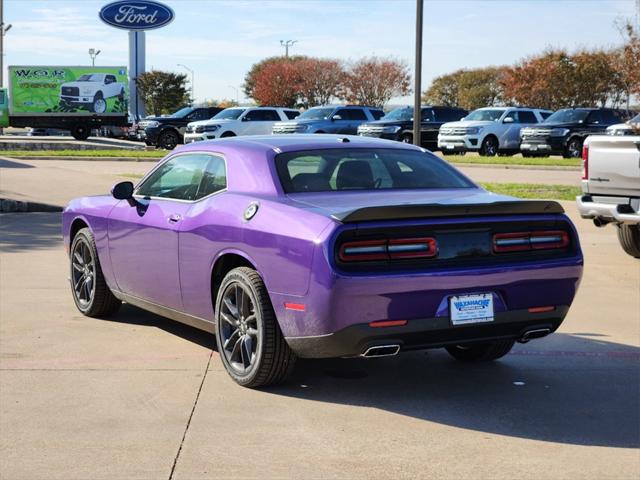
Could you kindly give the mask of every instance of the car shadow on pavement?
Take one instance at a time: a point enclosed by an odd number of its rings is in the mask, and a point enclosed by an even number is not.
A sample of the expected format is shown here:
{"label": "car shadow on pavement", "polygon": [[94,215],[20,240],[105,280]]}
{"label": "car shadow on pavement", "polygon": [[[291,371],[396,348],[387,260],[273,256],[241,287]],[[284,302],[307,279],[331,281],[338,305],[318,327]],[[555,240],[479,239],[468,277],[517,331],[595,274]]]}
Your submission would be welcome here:
{"label": "car shadow on pavement", "polygon": [[51,248],[54,244],[59,244],[62,255],[63,251],[61,225],[61,213],[41,213],[33,212],[31,213],[7,213],[0,215],[0,251],[5,253],[14,252],[18,252],[43,248]]}
{"label": "car shadow on pavement", "polygon": [[496,362],[485,364],[467,364],[455,361],[443,350],[408,352],[395,357],[366,359],[300,360],[292,380],[285,385],[267,389],[271,394],[282,395],[308,400],[373,408],[466,429],[535,440],[581,445],[632,448],[640,448],[640,348],[562,333],[524,345],[517,345],[510,355]]}
{"label": "car shadow on pavement", "polygon": [[31,165],[24,163],[14,161],[3,158],[0,158],[0,168],[36,168],[32,165]]}

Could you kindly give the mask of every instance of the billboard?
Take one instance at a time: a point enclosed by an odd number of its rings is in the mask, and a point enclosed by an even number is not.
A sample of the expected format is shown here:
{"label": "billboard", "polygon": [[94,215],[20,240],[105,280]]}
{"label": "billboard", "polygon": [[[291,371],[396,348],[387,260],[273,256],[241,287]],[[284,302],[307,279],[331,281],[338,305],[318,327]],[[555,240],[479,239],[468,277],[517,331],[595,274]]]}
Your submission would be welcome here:
{"label": "billboard", "polygon": [[126,67],[56,66],[10,66],[8,70],[9,77],[10,111],[11,115],[35,115],[39,114],[58,115],[126,115],[128,111],[128,81]]}

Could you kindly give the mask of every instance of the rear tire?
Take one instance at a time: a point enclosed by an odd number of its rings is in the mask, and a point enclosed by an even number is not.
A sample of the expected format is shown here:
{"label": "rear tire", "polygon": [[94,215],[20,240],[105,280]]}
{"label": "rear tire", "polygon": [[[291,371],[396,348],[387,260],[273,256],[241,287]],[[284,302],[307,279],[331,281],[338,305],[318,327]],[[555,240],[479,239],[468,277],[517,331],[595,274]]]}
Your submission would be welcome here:
{"label": "rear tire", "polygon": [[71,132],[72,136],[77,140],[83,141],[89,138],[91,132],[91,128],[85,125],[77,125],[73,127],[72,126]]}
{"label": "rear tire", "polygon": [[285,341],[279,326],[264,283],[256,271],[247,267],[239,267],[229,272],[223,280],[217,295],[215,314],[215,325],[217,349],[224,367],[233,380],[240,385],[250,388],[254,388],[277,384],[286,380],[294,369],[296,357]]}
{"label": "rear tire", "polygon": [[400,136],[400,142],[409,144],[413,144],[413,135],[409,133],[406,133]]}
{"label": "rear tire", "polygon": [[480,344],[464,345],[458,345],[446,347],[447,352],[457,360],[465,362],[483,362],[496,360],[508,354],[515,344],[515,340],[499,340]]}
{"label": "rear tire", "polygon": [[121,305],[121,301],[116,298],[107,285],[102,272],[93,235],[87,227],[78,231],[72,241],[70,259],[70,272],[72,295],[77,308],[83,315],[97,318],[109,316],[117,312]]}
{"label": "rear tire", "polygon": [[629,255],[636,258],[640,258],[640,225],[630,225],[624,224],[618,226],[617,231],[619,242],[624,251]]}

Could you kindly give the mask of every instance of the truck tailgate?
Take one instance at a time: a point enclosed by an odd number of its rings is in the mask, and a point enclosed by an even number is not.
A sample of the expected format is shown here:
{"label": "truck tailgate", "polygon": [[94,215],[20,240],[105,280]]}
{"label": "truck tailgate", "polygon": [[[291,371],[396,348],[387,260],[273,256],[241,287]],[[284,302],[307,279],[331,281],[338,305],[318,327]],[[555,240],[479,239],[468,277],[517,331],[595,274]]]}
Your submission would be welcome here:
{"label": "truck tailgate", "polygon": [[640,136],[605,136],[600,135],[588,137],[585,143],[589,147],[588,166],[588,182],[585,182],[586,192],[592,194],[603,194],[615,196],[636,196],[640,193],[638,189],[640,182]]}

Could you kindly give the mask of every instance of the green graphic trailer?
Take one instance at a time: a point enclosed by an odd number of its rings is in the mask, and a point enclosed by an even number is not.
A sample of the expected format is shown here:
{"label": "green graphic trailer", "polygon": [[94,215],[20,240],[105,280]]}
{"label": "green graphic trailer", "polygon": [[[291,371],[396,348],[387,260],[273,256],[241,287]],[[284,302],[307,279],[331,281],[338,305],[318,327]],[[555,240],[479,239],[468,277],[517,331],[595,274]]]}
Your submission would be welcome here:
{"label": "green graphic trailer", "polygon": [[8,66],[9,92],[5,89],[0,89],[0,127],[33,127],[56,128],[70,130],[75,139],[84,140],[89,136],[91,129],[103,126],[125,126],[129,124],[128,113],[128,79],[126,67],[56,66]]}

